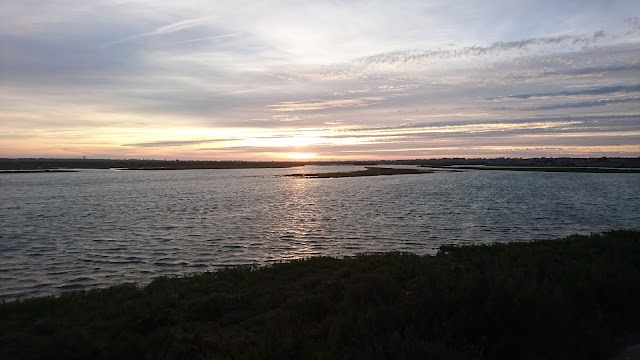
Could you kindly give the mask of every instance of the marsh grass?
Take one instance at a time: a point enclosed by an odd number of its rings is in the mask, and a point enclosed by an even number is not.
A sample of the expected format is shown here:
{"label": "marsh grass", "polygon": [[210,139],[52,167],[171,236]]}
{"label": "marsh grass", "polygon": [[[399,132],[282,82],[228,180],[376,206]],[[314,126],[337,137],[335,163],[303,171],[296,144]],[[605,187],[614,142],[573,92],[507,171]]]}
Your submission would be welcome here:
{"label": "marsh grass", "polygon": [[640,231],[616,231],[599,235],[570,237],[557,240],[461,247],[443,246],[437,256],[420,256],[404,253],[365,254],[341,259],[318,257],[261,267],[236,267],[216,272],[178,278],[158,278],[145,287],[124,284],[102,289],[0,304],[0,358],[149,359],[446,359],[603,359],[625,345],[628,338],[640,329]]}

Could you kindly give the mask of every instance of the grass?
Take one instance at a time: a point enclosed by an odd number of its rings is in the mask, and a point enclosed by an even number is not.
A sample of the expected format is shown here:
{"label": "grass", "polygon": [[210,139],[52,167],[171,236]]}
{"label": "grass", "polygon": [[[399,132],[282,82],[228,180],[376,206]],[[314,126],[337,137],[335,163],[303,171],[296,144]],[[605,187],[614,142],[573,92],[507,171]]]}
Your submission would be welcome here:
{"label": "grass", "polygon": [[640,331],[640,231],[616,231],[599,235],[570,237],[556,240],[463,247],[443,246],[437,256],[420,256],[403,253],[368,254],[341,259],[318,257],[259,268],[243,267],[179,278],[158,278],[145,287],[128,284],[88,291],[0,304],[0,359],[39,359],[54,358],[77,359],[381,359],[603,359],[629,344],[628,339]]}
{"label": "grass", "polygon": [[432,173],[432,171],[427,171],[408,168],[393,168],[371,167],[366,167],[366,170],[362,170],[346,172],[313,173],[291,174],[283,175],[286,177],[316,178],[332,178],[353,177],[372,176],[395,175],[418,174]]}

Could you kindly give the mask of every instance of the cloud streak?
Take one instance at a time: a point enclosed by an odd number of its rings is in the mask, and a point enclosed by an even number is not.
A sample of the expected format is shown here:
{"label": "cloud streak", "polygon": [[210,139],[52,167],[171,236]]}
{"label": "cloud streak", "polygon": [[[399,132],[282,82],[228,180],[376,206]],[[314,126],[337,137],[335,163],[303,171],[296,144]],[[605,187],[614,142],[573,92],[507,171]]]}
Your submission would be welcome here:
{"label": "cloud streak", "polygon": [[437,60],[467,57],[473,57],[515,50],[528,50],[535,46],[546,45],[560,45],[567,44],[572,46],[576,46],[580,45],[584,46],[594,44],[606,36],[604,30],[599,30],[590,35],[566,35],[551,37],[530,38],[525,40],[504,42],[496,42],[489,46],[471,46],[458,49],[448,50],[407,50],[384,53],[365,57],[356,60],[357,63],[368,65],[392,64],[412,62],[417,62],[429,60]]}
{"label": "cloud streak", "polygon": [[588,95],[604,95],[624,93],[640,92],[640,84],[638,85],[620,85],[574,90],[570,90],[554,92],[539,93],[527,94],[511,95],[499,97],[487,98],[487,100],[516,99],[548,98]]}
{"label": "cloud streak", "polygon": [[186,43],[203,41],[208,40],[224,38],[239,36],[243,35],[243,33],[233,33],[229,34],[219,35],[200,38],[186,40],[174,42],[173,44],[179,44]]}
{"label": "cloud streak", "polygon": [[607,98],[580,102],[570,103],[554,104],[537,106],[537,107],[526,108],[526,110],[548,110],[565,109],[584,108],[600,106],[607,106],[617,104],[636,103],[640,103],[640,97],[629,97],[625,98],[621,98],[613,99]]}
{"label": "cloud streak", "polygon": [[238,140],[233,138],[227,139],[218,139],[196,140],[178,140],[158,141],[139,143],[124,144],[121,146],[132,147],[154,147],[158,148],[167,147],[174,147],[189,146],[220,142]]}
{"label": "cloud streak", "polygon": [[278,104],[266,106],[270,110],[280,112],[305,111],[322,110],[337,108],[345,108],[364,107],[382,103],[387,99],[381,96],[377,96],[375,97],[369,97],[323,100],[314,100],[297,102],[293,101],[289,102],[283,102]]}

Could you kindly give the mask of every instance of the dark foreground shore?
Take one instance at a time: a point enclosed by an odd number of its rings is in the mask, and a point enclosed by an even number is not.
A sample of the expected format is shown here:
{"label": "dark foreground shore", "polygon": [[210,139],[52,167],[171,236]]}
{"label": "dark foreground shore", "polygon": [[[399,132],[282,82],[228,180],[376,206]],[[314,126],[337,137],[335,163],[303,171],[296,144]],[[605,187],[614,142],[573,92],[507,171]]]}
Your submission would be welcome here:
{"label": "dark foreground shore", "polygon": [[179,278],[159,278],[145,287],[125,284],[104,289],[0,304],[0,359],[57,358],[74,359],[303,359],[607,359],[638,340],[640,326],[640,231],[616,231],[600,235],[571,237],[557,240],[465,247],[444,246],[436,257],[397,253],[372,254],[340,259],[321,257],[258,268],[231,268],[217,272]]}

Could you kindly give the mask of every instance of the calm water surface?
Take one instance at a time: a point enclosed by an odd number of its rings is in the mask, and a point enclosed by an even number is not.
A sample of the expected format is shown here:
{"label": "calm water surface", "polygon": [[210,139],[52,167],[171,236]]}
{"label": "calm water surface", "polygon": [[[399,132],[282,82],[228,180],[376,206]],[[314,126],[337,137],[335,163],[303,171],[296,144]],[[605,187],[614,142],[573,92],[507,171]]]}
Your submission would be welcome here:
{"label": "calm water surface", "polygon": [[75,173],[0,174],[0,298],[28,297],[130,281],[147,282],[153,277],[206,271],[229,265],[266,263],[315,255],[339,256],[365,252],[400,250],[418,253],[432,253],[443,243],[479,243],[553,238],[576,233],[586,234],[611,229],[640,228],[640,174],[592,174],[490,171],[438,172],[433,174],[331,179],[300,179],[275,176],[295,172],[323,172],[356,170],[362,167],[326,167],[279,169],[146,171],[85,170]]}

